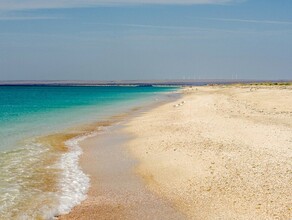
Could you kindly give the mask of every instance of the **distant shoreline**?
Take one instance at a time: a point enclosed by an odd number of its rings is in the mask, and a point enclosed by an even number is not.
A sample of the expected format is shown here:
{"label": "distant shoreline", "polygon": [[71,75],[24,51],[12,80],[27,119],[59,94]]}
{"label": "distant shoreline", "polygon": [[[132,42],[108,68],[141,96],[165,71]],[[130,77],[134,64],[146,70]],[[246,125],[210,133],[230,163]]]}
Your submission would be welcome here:
{"label": "distant shoreline", "polygon": [[266,83],[285,83],[287,82],[292,83],[292,80],[151,80],[139,81],[134,80],[114,81],[24,81],[18,80],[20,81],[0,81],[0,86],[73,86],[130,86],[139,86],[143,87],[160,86],[200,86],[212,84],[226,85],[233,84],[248,84],[261,83],[259,84]]}

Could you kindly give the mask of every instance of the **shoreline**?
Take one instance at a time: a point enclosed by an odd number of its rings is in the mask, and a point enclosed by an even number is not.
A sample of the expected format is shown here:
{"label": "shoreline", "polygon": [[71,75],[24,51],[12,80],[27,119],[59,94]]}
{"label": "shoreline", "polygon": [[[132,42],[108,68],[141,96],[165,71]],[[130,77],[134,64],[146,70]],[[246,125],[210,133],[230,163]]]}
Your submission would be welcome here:
{"label": "shoreline", "polygon": [[[94,182],[89,191],[87,200],[77,206],[67,215],[62,215],[57,219],[87,219],[92,216],[101,219],[148,219],[145,213],[149,213],[149,219],[156,217],[174,219],[214,219],[218,218],[233,219],[291,219],[291,195],[290,197],[292,174],[291,154],[292,109],[285,100],[292,98],[291,87],[241,86],[237,85],[217,86],[189,87],[180,90],[183,95],[177,99],[167,101],[145,109],[140,109],[135,114],[126,116],[111,127],[121,126],[112,130],[112,134],[100,134],[93,138],[87,139],[80,144],[84,152],[80,159],[81,168],[87,167],[85,172],[90,174]],[[128,187],[131,179],[139,182],[137,189],[143,188],[144,196],[130,196],[131,203],[127,203],[128,194],[123,190]],[[122,174],[124,180],[111,182],[124,171],[123,166],[113,168],[116,162],[128,161],[127,174]],[[103,142],[107,142],[104,146],[117,148],[113,152],[119,151],[118,159],[109,152],[101,148]],[[147,201],[158,202],[155,207],[147,205]],[[111,137],[123,138],[122,140],[111,142]],[[98,162],[97,158],[103,159]],[[99,155],[101,151],[103,156]]]}
{"label": "shoreline", "polygon": [[151,108],[168,99],[174,98],[173,94],[178,93],[175,91],[161,93],[159,96],[155,95],[156,99],[150,102],[149,100],[144,103],[143,102],[136,106],[123,111],[120,113],[109,116],[99,121],[90,123],[77,125],[62,131],[62,132],[50,134],[49,135],[37,137],[36,141],[42,145],[50,147],[53,152],[60,154],[55,156],[55,158],[48,161],[48,166],[52,166],[53,169],[59,170],[59,173],[54,176],[54,178],[50,178],[46,177],[47,189],[51,187],[53,191],[59,193],[58,205],[56,207],[52,204],[50,204],[52,210],[48,212],[45,212],[45,216],[51,216],[52,214],[56,217],[62,216],[70,213],[73,208],[78,205],[87,198],[87,193],[90,187],[90,178],[84,171],[80,163],[80,158],[83,154],[83,148],[81,147],[81,143],[88,139],[102,135],[103,130],[120,123],[128,117],[132,117],[143,109]]}
{"label": "shoreline", "polygon": [[[90,177],[90,186],[87,194],[87,198],[78,205],[73,208],[68,214],[57,216],[59,220],[74,219],[86,219],[90,218],[107,219],[128,219],[130,215],[132,219],[142,218],[145,219],[152,219],[159,216],[162,218],[168,216],[168,219],[181,219],[183,215],[175,210],[169,202],[162,200],[155,193],[151,192],[147,189],[140,176],[136,175],[133,171],[138,162],[129,154],[126,145],[133,137],[125,131],[127,120],[131,120],[140,115],[156,107],[178,98],[170,92],[165,99],[155,103],[151,103],[145,106],[138,107],[127,113],[112,117],[114,121],[109,120],[109,123],[103,126],[99,126],[99,131],[95,136],[84,139],[79,144],[83,152],[79,160],[80,167],[84,173]],[[176,91],[175,94],[181,93]]]}
{"label": "shoreline", "polygon": [[[83,153],[78,143],[92,135],[99,134],[101,128],[109,127],[111,125],[120,123],[124,118],[132,116],[143,110],[151,107],[171,98],[177,90],[171,89],[161,90],[151,89],[146,91],[144,96],[144,90],[132,90],[137,92],[132,96],[132,91],[128,91],[129,95],[119,99],[125,100],[124,105],[121,101],[106,111],[102,112],[102,109],[97,109],[97,117],[90,120],[85,114],[82,122],[82,114],[80,120],[76,120],[67,126],[58,126],[63,120],[53,121],[47,125],[51,127],[52,132],[40,131],[30,137],[21,139],[18,144],[19,148],[1,154],[1,163],[3,172],[0,174],[3,178],[2,184],[2,195],[1,200],[5,202],[1,207],[2,218],[26,218],[26,216],[35,219],[50,219],[69,212],[73,207],[77,205],[83,200],[87,190],[89,180],[79,165],[79,156]],[[53,131],[53,125],[58,128]],[[128,100],[127,97],[133,97]],[[13,187],[17,188],[15,191]]]}

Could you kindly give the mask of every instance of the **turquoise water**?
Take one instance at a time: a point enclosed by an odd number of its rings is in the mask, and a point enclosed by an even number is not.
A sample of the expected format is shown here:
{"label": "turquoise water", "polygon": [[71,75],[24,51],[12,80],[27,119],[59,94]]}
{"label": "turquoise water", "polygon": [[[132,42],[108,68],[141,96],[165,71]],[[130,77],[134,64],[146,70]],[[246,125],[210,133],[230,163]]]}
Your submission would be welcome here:
{"label": "turquoise water", "polygon": [[39,134],[70,126],[77,123],[85,123],[94,119],[98,120],[114,113],[118,113],[129,106],[133,105],[138,101],[152,96],[160,92],[168,91],[172,88],[160,87],[59,87],[23,86],[13,87],[0,87],[0,150],[10,149],[15,147],[10,143],[18,138],[28,137],[34,134]]}
{"label": "turquoise water", "polygon": [[[88,177],[78,168],[78,156],[82,153],[77,142],[83,138],[82,136],[67,143],[71,151],[60,156],[60,152],[54,151],[51,146],[39,143],[36,138],[42,136],[60,132],[73,126],[99,121],[112,115],[124,112],[143,103],[151,102],[160,98],[162,94],[174,90],[174,88],[160,87],[78,87],[8,86],[0,88],[0,219],[35,219],[40,218],[49,219],[58,214],[67,212],[75,205],[85,198],[85,194],[88,187]],[[51,179],[58,177],[57,187],[46,187],[46,183]],[[58,162],[49,165],[47,161],[55,161],[56,157]]]}

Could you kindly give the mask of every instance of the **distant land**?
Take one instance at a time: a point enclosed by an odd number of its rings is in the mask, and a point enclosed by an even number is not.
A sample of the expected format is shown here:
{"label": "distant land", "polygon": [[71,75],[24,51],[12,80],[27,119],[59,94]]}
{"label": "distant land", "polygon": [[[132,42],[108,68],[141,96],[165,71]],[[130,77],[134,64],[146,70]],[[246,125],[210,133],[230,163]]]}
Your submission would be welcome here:
{"label": "distant land", "polygon": [[0,86],[189,86],[196,85],[219,84],[224,84],[243,83],[247,83],[278,82],[287,82],[287,80],[222,80],[218,79],[218,80],[203,79],[201,80],[131,80],[109,81],[82,81],[68,80],[60,81],[56,80],[40,81],[35,81],[31,80],[29,81],[25,80],[13,81],[0,81]]}

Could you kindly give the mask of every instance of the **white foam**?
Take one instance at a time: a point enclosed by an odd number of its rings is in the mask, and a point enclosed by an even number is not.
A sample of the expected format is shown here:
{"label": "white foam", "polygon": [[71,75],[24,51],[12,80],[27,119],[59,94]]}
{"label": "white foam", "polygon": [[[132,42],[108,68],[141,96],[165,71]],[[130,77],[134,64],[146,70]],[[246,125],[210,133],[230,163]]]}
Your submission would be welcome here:
{"label": "white foam", "polygon": [[86,199],[86,195],[90,184],[90,180],[88,176],[82,171],[79,165],[79,157],[82,153],[82,149],[79,147],[78,143],[83,140],[89,137],[92,137],[96,135],[96,133],[90,133],[90,134],[82,136],[77,137],[67,141],[65,144],[69,147],[69,152],[62,155],[59,167],[63,170],[61,180],[60,178],[59,186],[61,193],[59,197],[59,201],[58,214],[65,214],[69,213],[71,209],[75,206],[79,204]]}

